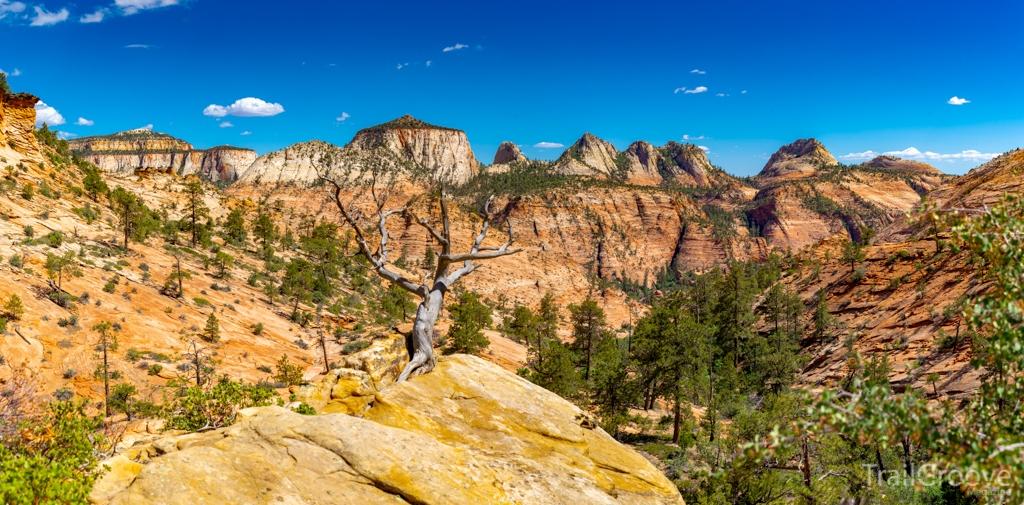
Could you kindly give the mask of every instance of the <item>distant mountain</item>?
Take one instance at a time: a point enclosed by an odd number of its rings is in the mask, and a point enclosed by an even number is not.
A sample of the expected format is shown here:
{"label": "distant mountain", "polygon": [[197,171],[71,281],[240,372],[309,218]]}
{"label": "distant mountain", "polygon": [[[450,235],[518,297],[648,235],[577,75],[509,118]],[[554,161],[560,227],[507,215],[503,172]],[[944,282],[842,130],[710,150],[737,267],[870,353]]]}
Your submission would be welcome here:
{"label": "distant mountain", "polygon": [[140,172],[154,171],[182,175],[200,174],[213,181],[235,181],[257,158],[254,150],[229,146],[220,146],[205,150],[197,150],[189,143],[167,134],[141,128],[107,135],[85,137],[69,141],[69,147],[80,157],[97,165],[105,172],[118,175],[130,175]]}
{"label": "distant mountain", "polygon": [[812,138],[808,139],[801,139],[780,148],[772,156],[759,174],[763,178],[793,179],[811,176],[822,166],[838,165],[837,161],[829,151],[817,139]]}

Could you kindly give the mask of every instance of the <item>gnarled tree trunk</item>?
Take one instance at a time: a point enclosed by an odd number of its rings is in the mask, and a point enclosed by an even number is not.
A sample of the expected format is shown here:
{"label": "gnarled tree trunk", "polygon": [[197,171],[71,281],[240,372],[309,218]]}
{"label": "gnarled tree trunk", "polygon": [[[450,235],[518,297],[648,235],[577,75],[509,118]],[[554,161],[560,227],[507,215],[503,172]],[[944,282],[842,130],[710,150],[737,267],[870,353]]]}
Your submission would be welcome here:
{"label": "gnarled tree trunk", "polygon": [[[411,335],[407,339],[407,348],[410,360],[401,373],[396,382],[402,382],[412,376],[430,372],[436,365],[437,359],[433,349],[434,328],[443,305],[445,295],[460,278],[474,271],[481,264],[473,262],[491,259],[516,253],[520,249],[509,249],[514,240],[512,225],[508,222],[508,240],[499,247],[490,247],[482,245],[490,228],[490,207],[493,196],[488,199],[481,212],[483,223],[469,253],[459,254],[452,252],[452,245],[447,192],[442,188],[440,195],[441,219],[442,230],[435,229],[426,218],[418,218],[409,210],[408,205],[400,209],[384,210],[387,197],[380,194],[376,187],[376,173],[370,188],[376,208],[376,228],[380,238],[376,251],[371,250],[367,236],[357,218],[358,214],[351,202],[345,203],[343,199],[344,189],[342,184],[321,173],[321,179],[333,187],[333,200],[345,222],[353,230],[360,254],[371,263],[371,269],[381,277],[420,297],[421,301],[417,309]],[[387,218],[396,214],[400,214],[410,218],[428,231],[434,241],[442,247],[431,282],[427,276],[419,283],[407,279],[388,267],[388,239]],[[451,270],[461,262],[461,267]]]}

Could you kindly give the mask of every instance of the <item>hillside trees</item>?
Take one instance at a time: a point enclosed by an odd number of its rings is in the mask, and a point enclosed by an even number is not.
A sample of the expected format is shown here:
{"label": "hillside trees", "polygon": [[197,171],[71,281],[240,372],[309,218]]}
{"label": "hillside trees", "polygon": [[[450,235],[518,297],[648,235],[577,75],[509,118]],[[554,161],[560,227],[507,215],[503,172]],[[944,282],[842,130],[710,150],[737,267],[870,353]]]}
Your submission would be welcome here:
{"label": "hillside trees", "polygon": [[236,207],[235,209],[231,210],[225,220],[222,228],[224,237],[227,242],[236,246],[242,246],[246,243],[248,236],[248,232],[246,227],[244,209],[240,207]]}
{"label": "hillside trees", "polygon": [[129,249],[129,239],[141,241],[146,239],[152,231],[158,228],[158,221],[154,219],[150,210],[138,195],[119,186],[109,194],[111,209],[118,219],[118,225],[122,232],[125,251]]}
{"label": "hillside trees", "polygon": [[[510,249],[514,239],[511,223],[508,224],[508,240],[499,247],[484,245],[493,218],[490,198],[482,207],[480,214],[482,221],[480,232],[467,253],[455,253],[452,237],[448,194],[442,180],[438,197],[441,212],[439,229],[429,219],[416,216],[408,204],[398,209],[388,209],[390,193],[403,168],[393,155],[389,155],[381,150],[375,150],[353,160],[320,159],[319,180],[330,189],[331,198],[344,222],[354,234],[359,253],[370,265],[370,269],[379,276],[420,297],[421,301],[417,309],[412,333],[407,346],[410,352],[410,360],[396,381],[402,382],[414,374],[428,373],[437,363],[432,347],[434,328],[446,294],[458,280],[478,269],[481,263],[474,263],[517,253],[519,249]],[[410,280],[389,268],[389,242],[388,217],[402,215],[424,228],[441,249],[432,281],[426,278],[421,282]],[[370,211],[376,230],[371,233],[363,231],[370,221],[357,204],[362,196],[370,196],[364,203],[372,204]],[[377,244],[371,247],[370,242],[375,239]]]}
{"label": "hillside trees", "polygon": [[69,297],[63,292],[63,280],[67,277],[73,275],[81,275],[80,271],[77,267],[77,262],[74,251],[67,251],[61,254],[48,253],[44,267],[50,280],[52,291],[50,296],[53,301],[62,307],[67,305]]}

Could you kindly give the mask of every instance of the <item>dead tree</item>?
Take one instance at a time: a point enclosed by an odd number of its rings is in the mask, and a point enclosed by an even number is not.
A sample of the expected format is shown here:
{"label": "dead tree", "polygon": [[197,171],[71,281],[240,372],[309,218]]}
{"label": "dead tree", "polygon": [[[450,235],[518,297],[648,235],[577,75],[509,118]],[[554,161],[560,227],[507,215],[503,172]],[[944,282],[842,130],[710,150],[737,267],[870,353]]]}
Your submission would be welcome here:
{"label": "dead tree", "polygon": [[[511,221],[506,219],[508,240],[498,248],[483,245],[489,230],[492,217],[490,207],[493,196],[488,199],[481,210],[482,227],[468,253],[453,253],[448,195],[442,183],[440,190],[441,230],[436,229],[427,219],[415,216],[407,204],[399,209],[386,209],[389,192],[378,187],[378,180],[395,176],[394,172],[382,173],[380,164],[375,164],[375,170],[368,174],[364,171],[360,178],[367,184],[374,208],[376,233],[380,242],[371,246],[371,239],[364,230],[366,223],[360,224],[361,213],[353,203],[359,198],[348,198],[352,177],[337,179],[337,173],[320,172],[320,178],[331,190],[331,197],[343,220],[354,232],[358,251],[370,264],[370,268],[379,276],[421,298],[416,311],[412,332],[406,342],[410,360],[401,373],[396,382],[401,382],[412,376],[430,372],[436,365],[437,359],[433,349],[434,327],[444,303],[444,296],[458,280],[479,268],[480,264],[473,262],[492,259],[517,253],[521,249],[510,249],[514,239]],[[413,281],[388,268],[388,235],[387,218],[401,214],[422,226],[441,247],[433,277],[425,276],[422,282]]]}

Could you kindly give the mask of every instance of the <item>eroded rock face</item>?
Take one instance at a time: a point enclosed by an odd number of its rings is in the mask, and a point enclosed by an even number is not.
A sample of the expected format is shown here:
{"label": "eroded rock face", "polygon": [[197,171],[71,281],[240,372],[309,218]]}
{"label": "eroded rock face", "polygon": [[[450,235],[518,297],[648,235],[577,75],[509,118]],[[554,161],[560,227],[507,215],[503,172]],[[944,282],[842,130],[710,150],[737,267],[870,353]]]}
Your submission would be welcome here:
{"label": "eroded rock face", "polygon": [[407,115],[396,120],[359,131],[347,147],[359,150],[370,150],[382,147],[425,168],[436,178],[442,178],[450,183],[462,184],[478,173],[480,163],[476,160],[465,133],[459,130],[431,125]]}
{"label": "eroded rock face", "polygon": [[228,146],[220,146],[207,150],[195,150],[191,144],[166,134],[143,129],[137,129],[105,136],[69,140],[69,147],[84,159],[96,165],[105,172],[120,175],[132,175],[138,172],[175,173],[182,176],[200,174],[214,181],[235,181],[256,159],[256,154],[253,150]]}
{"label": "eroded rock face", "polygon": [[525,162],[529,160],[524,156],[517,145],[511,142],[505,141],[499,147],[494,158],[493,164],[501,164],[519,162]]}
{"label": "eroded rock face", "polygon": [[677,490],[651,463],[601,430],[586,413],[556,395],[476,357],[459,355],[441,358],[435,371],[381,391],[363,418],[340,414],[303,416],[275,406],[243,410],[236,425],[208,433],[162,438],[104,462],[112,469],[96,484],[90,500],[103,504],[290,503],[332,503],[391,504],[400,501],[427,504],[485,503],[490,504],[684,504]]}
{"label": "eroded rock face", "polygon": [[555,163],[553,168],[555,172],[567,175],[581,175],[604,179],[615,178],[619,171],[616,164],[616,159],[618,152],[612,144],[586,132],[579,140],[567,149]]}
{"label": "eroded rock face", "polygon": [[782,147],[774,153],[760,173],[763,178],[796,179],[813,175],[819,167],[839,164],[836,160],[822,144],[814,138],[801,139]]}
{"label": "eroded rock face", "polygon": [[43,160],[39,144],[33,133],[35,129],[36,112],[34,106],[40,100],[36,97],[26,93],[10,94],[0,91],[0,155],[9,161],[3,165],[21,162],[38,162]]}
{"label": "eroded rock face", "polygon": [[667,159],[671,161],[667,164],[666,171],[678,184],[687,187],[709,188],[713,186],[716,181],[712,180],[711,173],[714,169],[702,148],[692,144],[680,144],[670,141],[665,147]]}

